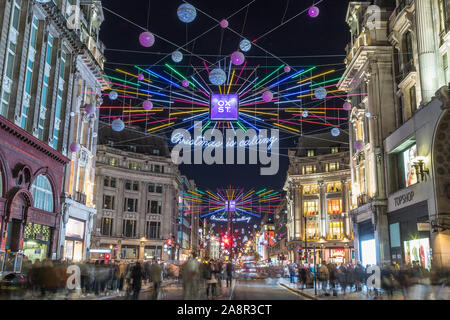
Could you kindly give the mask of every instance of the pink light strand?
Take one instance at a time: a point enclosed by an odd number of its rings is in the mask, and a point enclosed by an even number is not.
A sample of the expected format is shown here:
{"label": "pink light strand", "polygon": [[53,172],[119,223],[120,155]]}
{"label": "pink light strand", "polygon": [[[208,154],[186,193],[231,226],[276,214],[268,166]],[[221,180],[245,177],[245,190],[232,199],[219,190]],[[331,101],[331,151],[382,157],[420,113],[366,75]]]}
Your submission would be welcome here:
{"label": "pink light strand", "polygon": [[207,66],[205,61],[203,59],[203,63],[208,73],[208,76],[210,72]]}
{"label": "pink light strand", "polygon": [[210,107],[209,106],[209,105],[197,102],[184,100],[172,98],[171,101],[180,102],[191,104],[199,105],[204,106]]}
{"label": "pink light strand", "polygon": [[247,62],[246,60],[241,70],[237,79],[235,83],[237,85],[238,82],[247,63]]}

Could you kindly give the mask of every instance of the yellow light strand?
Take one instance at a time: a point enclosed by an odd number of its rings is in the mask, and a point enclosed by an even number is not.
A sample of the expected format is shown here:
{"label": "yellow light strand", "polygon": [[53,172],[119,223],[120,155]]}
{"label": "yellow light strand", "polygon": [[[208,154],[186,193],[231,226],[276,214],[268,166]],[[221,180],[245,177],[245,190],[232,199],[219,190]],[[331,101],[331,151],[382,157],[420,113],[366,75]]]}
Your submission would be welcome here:
{"label": "yellow light strand", "polygon": [[[138,78],[138,76],[125,71],[118,68],[116,68],[115,71],[128,75],[133,77]],[[143,81],[150,83],[152,83],[152,81],[144,78]]]}
{"label": "yellow light strand", "polygon": [[126,113],[131,113],[148,112],[161,112],[165,110],[162,108],[155,108],[151,110],[140,109],[126,110],[123,111]]}
{"label": "yellow light strand", "polygon": [[250,110],[246,110],[240,109],[239,111],[244,113],[251,112],[259,114],[263,114],[267,115],[278,116],[278,114],[265,112],[259,111]]}
{"label": "yellow light strand", "polygon": [[201,109],[199,110],[184,111],[180,112],[170,113],[169,116],[175,115],[186,114],[191,113],[204,112],[210,110],[208,109]]}
{"label": "yellow light strand", "polygon": [[169,126],[175,123],[176,122],[172,122],[162,125],[152,128],[148,129],[147,132],[153,131],[161,128]]}
{"label": "yellow light strand", "polygon": [[301,131],[297,129],[282,125],[278,123],[274,123],[274,125],[290,130],[296,132],[300,133]]}
{"label": "yellow light strand", "polygon": [[227,94],[229,94],[231,87],[234,77],[235,73],[235,69],[234,69],[232,74],[230,82],[228,88]]}
{"label": "yellow light strand", "polygon": [[135,94],[144,96],[148,97],[152,97],[152,95],[135,92],[132,92],[118,89],[114,89],[114,91],[119,92],[127,93],[131,94]]}
{"label": "yellow light strand", "polygon": [[335,72],[335,70],[333,69],[328,71],[327,71],[317,75],[301,80],[298,82],[299,84],[307,81],[310,80],[317,78],[321,76]]}

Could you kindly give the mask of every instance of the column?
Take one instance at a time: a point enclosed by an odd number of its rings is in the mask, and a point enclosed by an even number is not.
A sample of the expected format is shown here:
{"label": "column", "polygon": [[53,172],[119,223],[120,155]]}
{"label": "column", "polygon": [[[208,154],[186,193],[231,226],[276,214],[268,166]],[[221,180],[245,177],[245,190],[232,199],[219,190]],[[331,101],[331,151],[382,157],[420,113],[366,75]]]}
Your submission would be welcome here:
{"label": "column", "polygon": [[431,99],[437,89],[437,72],[435,55],[434,32],[435,31],[433,23],[432,10],[432,1],[428,0],[416,0],[415,4],[417,39],[417,45],[418,51],[422,98],[422,104],[428,103]]}
{"label": "column", "polygon": [[327,212],[326,208],[327,208],[325,201],[326,201],[324,186],[325,188],[325,184],[323,180],[322,180],[317,183],[319,187],[319,206],[320,226],[320,236],[326,238],[327,232],[328,232],[327,227]]}
{"label": "column", "polygon": [[294,194],[294,204],[293,202],[294,208],[294,239],[297,239],[302,237],[304,233],[303,218],[302,220],[303,214],[302,195],[301,193],[302,189],[300,185],[296,184],[292,187]]}

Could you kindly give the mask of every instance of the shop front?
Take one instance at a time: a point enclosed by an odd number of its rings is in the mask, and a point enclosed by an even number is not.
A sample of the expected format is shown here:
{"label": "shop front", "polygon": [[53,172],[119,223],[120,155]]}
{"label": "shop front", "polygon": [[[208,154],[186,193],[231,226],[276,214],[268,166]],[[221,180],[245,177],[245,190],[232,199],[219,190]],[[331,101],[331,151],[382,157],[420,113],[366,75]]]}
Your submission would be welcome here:
{"label": "shop front", "polygon": [[416,262],[424,268],[430,269],[432,252],[430,246],[430,231],[428,219],[428,205],[427,201],[423,201],[388,213],[391,259],[401,265],[405,263],[411,265]]}
{"label": "shop front", "polygon": [[41,261],[47,258],[50,247],[50,240],[51,232],[50,227],[30,222],[25,227],[23,246],[23,255],[29,259],[33,263],[37,260]]}
{"label": "shop front", "polygon": [[374,227],[371,221],[372,220],[368,220],[358,224],[359,246],[359,255],[358,259],[363,266],[372,265],[377,265],[377,258],[376,243],[374,231]]}
{"label": "shop front", "polygon": [[69,218],[66,224],[65,238],[64,243],[64,259],[72,261],[77,262],[84,260],[84,242],[85,226],[85,222],[77,219]]}
{"label": "shop front", "polygon": [[121,251],[120,258],[123,259],[131,259],[135,260],[139,259],[139,246],[137,245],[122,245],[121,247]]}
{"label": "shop front", "polygon": [[158,246],[152,245],[150,246],[145,246],[144,249],[144,260],[151,260],[155,259],[160,261],[161,259],[162,261],[162,252],[163,248],[162,246]]}

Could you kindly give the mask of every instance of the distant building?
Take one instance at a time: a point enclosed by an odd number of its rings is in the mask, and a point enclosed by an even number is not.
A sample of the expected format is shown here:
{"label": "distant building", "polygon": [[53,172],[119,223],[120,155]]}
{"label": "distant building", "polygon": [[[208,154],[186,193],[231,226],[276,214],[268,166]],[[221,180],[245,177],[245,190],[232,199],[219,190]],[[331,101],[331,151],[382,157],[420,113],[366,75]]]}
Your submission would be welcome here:
{"label": "distant building", "polygon": [[287,220],[287,214],[286,199],[284,198],[280,203],[274,215],[274,245],[269,246],[268,250],[270,259],[272,263],[277,264],[282,264],[287,263],[288,258],[287,241],[287,226],[286,228]]}
{"label": "distant building", "polygon": [[[349,165],[348,137],[342,129],[341,136],[333,137],[330,133],[326,133],[303,136],[299,138],[297,150],[289,150],[290,163],[284,189],[287,193],[287,246],[290,261],[314,263],[314,247],[316,254],[316,262],[353,262],[353,234],[349,216],[349,207],[351,187],[351,179]],[[304,254],[302,259],[299,254],[301,249]],[[306,251],[308,252],[308,260],[304,259]]]}
{"label": "distant building", "polygon": [[99,124],[99,142],[97,151],[95,193],[97,213],[95,218],[90,250],[90,258],[95,259],[101,258],[101,254],[109,251],[112,259],[144,259],[173,260],[177,259],[176,250],[181,244],[177,243],[178,221],[179,212],[178,207],[180,176],[177,166],[171,160],[167,142],[161,138],[150,136],[128,127],[120,132],[114,132],[109,125]]}

